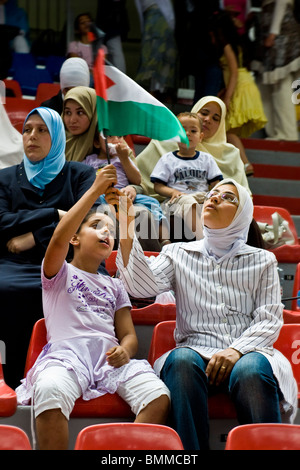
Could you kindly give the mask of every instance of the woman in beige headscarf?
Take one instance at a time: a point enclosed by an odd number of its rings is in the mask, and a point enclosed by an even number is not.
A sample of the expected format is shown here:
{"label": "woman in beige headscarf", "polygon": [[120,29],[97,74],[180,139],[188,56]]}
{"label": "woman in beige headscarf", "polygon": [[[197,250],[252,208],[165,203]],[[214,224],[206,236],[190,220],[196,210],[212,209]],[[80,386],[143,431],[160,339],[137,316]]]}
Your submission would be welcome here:
{"label": "woman in beige headscarf", "polygon": [[[238,149],[227,142],[225,125],[226,107],[222,100],[214,96],[206,96],[198,101],[192,109],[192,112],[196,112],[200,115],[203,125],[204,139],[197,147],[196,149],[209,153],[213,156],[222,172],[224,178],[232,178],[247,189],[251,194],[245,172],[243,163],[240,157],[240,153]],[[157,199],[162,202],[162,197],[155,193],[153,185],[150,180],[150,175],[154,167],[161,156],[166,153],[177,149],[176,142],[151,140],[149,144],[137,157],[137,164],[142,176],[142,186],[144,193]],[[209,112],[214,109],[214,113]]]}
{"label": "woman in beige headscarf", "polygon": [[94,89],[82,86],[78,86],[68,91],[65,97],[62,116],[66,130],[66,159],[69,161],[82,161],[85,157],[93,152],[93,146],[95,134],[97,126],[96,93]]}

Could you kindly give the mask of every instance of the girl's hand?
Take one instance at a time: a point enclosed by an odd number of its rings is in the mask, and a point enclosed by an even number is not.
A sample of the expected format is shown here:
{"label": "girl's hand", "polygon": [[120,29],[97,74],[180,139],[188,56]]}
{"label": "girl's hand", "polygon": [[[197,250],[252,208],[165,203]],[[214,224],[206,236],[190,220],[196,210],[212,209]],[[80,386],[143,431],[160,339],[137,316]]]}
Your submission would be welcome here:
{"label": "girl's hand", "polygon": [[116,144],[115,148],[118,156],[121,162],[128,159],[129,158],[130,150],[131,150],[128,146],[126,142],[123,139],[123,143],[122,141]]}
{"label": "girl's hand", "polygon": [[129,185],[120,190],[122,194],[123,193],[126,197],[127,196],[133,203],[136,197],[136,192],[135,188]]}
{"label": "girl's hand", "polygon": [[111,164],[109,164],[97,171],[96,178],[93,184],[99,195],[104,194],[109,187],[112,186],[117,183],[117,175],[115,166]]}
{"label": "girl's hand", "polygon": [[129,197],[123,192],[114,187],[108,187],[105,193],[105,198],[108,204],[113,206],[117,206],[118,210],[116,216],[120,222],[120,218],[123,220],[133,216],[134,219],[134,213],[132,201],[130,197]]}
{"label": "girl's hand", "polygon": [[131,199],[115,187],[109,187],[105,193],[105,198],[108,204],[109,204],[113,207],[117,207],[117,211],[115,215],[119,222],[119,226],[120,230],[119,238],[122,239],[133,238],[134,234],[135,226],[135,217],[134,208]]}
{"label": "girl's hand", "polygon": [[126,349],[121,346],[115,346],[107,351],[106,355],[107,357],[107,362],[113,367],[118,368],[129,362],[130,358],[130,357]]}

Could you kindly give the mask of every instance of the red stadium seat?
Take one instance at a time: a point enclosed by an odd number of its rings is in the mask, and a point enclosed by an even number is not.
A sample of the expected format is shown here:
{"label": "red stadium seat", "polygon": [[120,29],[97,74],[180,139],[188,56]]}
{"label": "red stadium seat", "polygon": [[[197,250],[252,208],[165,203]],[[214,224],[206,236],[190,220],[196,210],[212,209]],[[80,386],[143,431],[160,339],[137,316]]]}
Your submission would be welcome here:
{"label": "red stadium seat", "polygon": [[132,308],[131,312],[132,320],[135,325],[155,325],[158,323],[163,321],[174,320],[176,319],[176,304],[164,304],[154,303],[141,308]]}
{"label": "red stadium seat", "polygon": [[54,83],[40,83],[37,88],[35,100],[36,100],[38,106],[40,106],[42,102],[46,101],[54,96],[59,93],[60,89],[60,84]]}
{"label": "red stadium seat", "polygon": [[[300,360],[298,357],[300,353],[297,353],[297,347],[299,350],[300,344],[300,324],[285,324],[281,329],[280,334],[274,346],[277,349],[288,359],[291,364],[296,381],[298,385],[298,402],[300,399]],[[174,321],[166,321],[158,324],[154,327],[152,339],[148,359],[152,367],[154,362],[167,351],[175,347],[175,343],[173,335],[176,322]],[[235,409],[232,402],[226,394],[220,393],[208,398],[209,410],[209,417],[212,418],[228,418],[227,419],[236,417]]]}
{"label": "red stadium seat", "polygon": [[285,324],[295,323],[299,323],[300,325],[300,313],[299,309],[298,311],[284,309],[283,312],[283,320]]}
{"label": "red stadium seat", "polygon": [[[155,326],[153,333],[148,359],[152,367],[155,361],[155,360],[169,350],[175,347],[175,343],[173,335],[176,321],[163,321]],[[233,404],[229,397],[224,393],[220,393],[209,397],[208,403],[209,407],[209,417],[213,419],[223,418],[226,419],[236,418],[236,412]]]}
{"label": "red stadium seat", "polygon": [[0,417],[7,417],[11,416],[16,412],[17,408],[17,399],[16,392],[12,389],[5,383],[1,361],[1,356],[0,358]]}
{"label": "red stadium seat", "polygon": [[18,131],[22,133],[24,121],[30,111],[35,108],[37,104],[35,100],[17,98],[11,97],[13,98],[6,98],[6,102],[4,106],[11,123]]}
{"label": "red stadium seat", "polygon": [[300,450],[300,426],[298,425],[275,423],[259,423],[257,424],[248,424],[235,427],[228,434],[225,450]]}
{"label": "red stadium seat", "polygon": [[137,423],[108,423],[106,424],[92,425],[81,430],[77,437],[75,445],[75,450],[184,450],[181,440],[177,433],[172,428],[165,426],[153,424]]}
{"label": "red stadium seat", "polygon": [[292,367],[293,373],[298,385],[298,403],[300,408],[300,324],[294,324],[284,324],[280,332],[279,336],[277,340],[274,344],[274,347],[280,351],[289,361]]}
{"label": "red stadium seat", "polygon": [[9,79],[4,79],[3,81],[7,90],[10,90],[14,95],[14,97],[18,98],[22,98],[22,91],[19,82],[15,80]]}
{"label": "red stadium seat", "polygon": [[0,425],[0,450],[32,450],[31,444],[27,435],[23,430],[17,427],[8,425]]}
{"label": "red stadium seat", "polygon": [[289,224],[290,229],[293,235],[295,240],[295,244],[297,245],[299,244],[298,239],[297,230],[293,220],[289,211],[282,207],[272,206],[268,206],[254,205],[254,212],[253,216],[256,222],[264,222],[272,225],[272,214],[277,211]]}
{"label": "red stadium seat", "polygon": [[[98,398],[87,401],[83,400],[81,396],[76,402],[70,417],[103,417],[134,418],[130,408],[124,400],[116,393],[114,394],[106,394]],[[34,363],[47,341],[46,336],[45,319],[40,319],[34,325],[32,334],[27,354],[25,369],[25,376]]]}
{"label": "red stadium seat", "polygon": [[[297,265],[295,275],[293,290],[293,297],[295,297],[300,296],[300,261]],[[300,312],[300,299],[296,299],[292,300],[291,308],[292,310]]]}
{"label": "red stadium seat", "polygon": [[[106,269],[110,275],[110,276],[114,276],[116,273],[117,269],[116,264],[117,250],[113,250],[111,254],[107,260],[105,261],[105,265]],[[152,256],[158,256],[160,252],[144,251],[145,256],[149,257]]]}

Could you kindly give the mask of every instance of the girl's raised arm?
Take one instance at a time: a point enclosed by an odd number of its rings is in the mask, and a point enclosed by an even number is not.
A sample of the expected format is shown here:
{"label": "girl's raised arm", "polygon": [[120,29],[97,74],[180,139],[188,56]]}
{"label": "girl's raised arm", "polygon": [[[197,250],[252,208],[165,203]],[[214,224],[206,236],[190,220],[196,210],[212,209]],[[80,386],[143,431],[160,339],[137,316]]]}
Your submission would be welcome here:
{"label": "girl's raised arm", "polygon": [[116,171],[114,165],[107,165],[96,175],[96,179],[92,185],[77,202],[61,219],[55,230],[47,248],[44,261],[44,273],[46,277],[50,278],[56,275],[59,271],[67,255],[69,247],[69,242],[74,234],[76,233],[83,219],[94,204],[99,196],[105,192],[107,188],[117,182]]}

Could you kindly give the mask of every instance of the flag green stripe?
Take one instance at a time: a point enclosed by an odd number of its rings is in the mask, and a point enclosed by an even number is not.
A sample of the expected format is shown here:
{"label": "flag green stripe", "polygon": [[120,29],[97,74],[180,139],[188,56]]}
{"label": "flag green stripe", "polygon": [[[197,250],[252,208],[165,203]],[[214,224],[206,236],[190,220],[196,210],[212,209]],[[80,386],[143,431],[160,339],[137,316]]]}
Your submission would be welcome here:
{"label": "flag green stripe", "polygon": [[146,136],[159,140],[168,140],[179,136],[181,141],[188,143],[186,134],[179,121],[173,118],[176,116],[165,106],[155,106],[150,104],[131,101],[120,102],[110,101],[106,101],[98,95],[97,100],[97,106],[99,126],[100,129],[106,129],[110,135],[121,135],[134,134]]}

